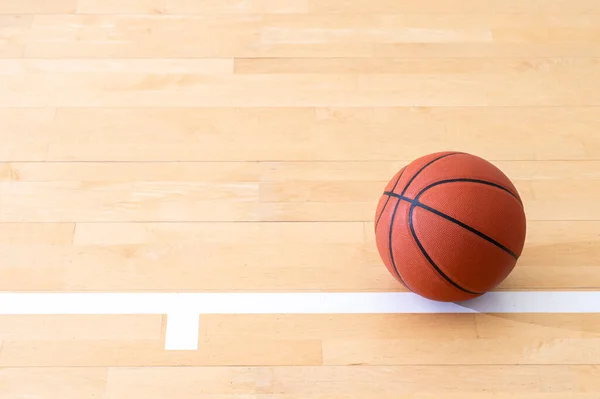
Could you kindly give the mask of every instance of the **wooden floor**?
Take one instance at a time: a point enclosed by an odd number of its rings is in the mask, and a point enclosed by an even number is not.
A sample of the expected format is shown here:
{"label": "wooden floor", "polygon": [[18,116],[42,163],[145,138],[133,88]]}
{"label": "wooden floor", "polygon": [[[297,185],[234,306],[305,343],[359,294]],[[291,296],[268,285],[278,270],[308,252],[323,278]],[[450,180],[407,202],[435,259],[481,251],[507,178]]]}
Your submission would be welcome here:
{"label": "wooden floor", "polygon": [[[527,245],[518,266],[498,290],[600,290],[600,1],[585,0],[0,0],[0,291],[69,292],[209,292],[403,291],[381,263],[374,243],[373,224],[375,206],[385,184],[402,165],[419,156],[441,150],[463,150],[492,160],[514,181],[523,198],[528,218]],[[5,399],[518,399],[600,399],[600,314],[498,314],[282,315],[208,315],[201,318],[198,351],[165,351],[165,315],[92,315],[0,316],[0,398]]]}

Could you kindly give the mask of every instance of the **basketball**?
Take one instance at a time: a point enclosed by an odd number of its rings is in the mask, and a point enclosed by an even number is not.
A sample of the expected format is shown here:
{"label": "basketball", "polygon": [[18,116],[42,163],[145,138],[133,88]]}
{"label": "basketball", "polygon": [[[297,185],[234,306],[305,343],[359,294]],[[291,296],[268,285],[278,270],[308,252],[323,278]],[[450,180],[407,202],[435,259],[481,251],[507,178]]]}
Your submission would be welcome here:
{"label": "basketball", "polygon": [[440,152],[418,158],[400,170],[386,186],[378,204],[375,217],[375,232],[378,251],[389,272],[408,289],[421,296],[438,301],[460,301],[475,298],[495,288],[511,273],[523,249],[526,231],[526,220],[522,201],[514,185],[501,170],[486,160],[470,154],[459,152]]}

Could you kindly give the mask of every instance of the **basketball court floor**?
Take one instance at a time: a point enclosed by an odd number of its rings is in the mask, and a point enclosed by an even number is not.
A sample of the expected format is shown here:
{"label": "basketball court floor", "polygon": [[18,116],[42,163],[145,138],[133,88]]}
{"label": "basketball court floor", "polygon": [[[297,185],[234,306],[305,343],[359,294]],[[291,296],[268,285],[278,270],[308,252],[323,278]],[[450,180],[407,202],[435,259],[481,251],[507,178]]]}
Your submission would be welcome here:
{"label": "basketball court floor", "polygon": [[[530,399],[599,399],[600,392],[600,2],[593,0],[0,0],[0,399]],[[464,151],[490,160],[511,178],[522,197],[528,219],[525,250],[512,274],[493,292],[466,303],[434,303],[405,291],[385,268],[376,249],[373,225],[377,202],[391,176],[413,159],[436,151]]]}

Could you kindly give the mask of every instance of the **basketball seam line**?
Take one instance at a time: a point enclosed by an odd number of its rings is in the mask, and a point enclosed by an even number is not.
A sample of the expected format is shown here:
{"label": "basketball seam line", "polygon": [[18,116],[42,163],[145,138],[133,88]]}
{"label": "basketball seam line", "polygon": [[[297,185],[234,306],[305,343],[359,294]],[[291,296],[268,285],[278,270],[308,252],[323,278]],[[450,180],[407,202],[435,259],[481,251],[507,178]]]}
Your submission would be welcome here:
{"label": "basketball seam line", "polygon": [[[415,206],[420,203],[419,198],[428,190],[438,185],[455,182],[468,182],[489,185],[503,190],[507,192],[518,200],[522,207],[521,201],[509,190],[498,184],[483,180],[464,178],[458,178],[456,179],[452,179],[442,180],[431,184],[420,191],[416,196],[409,211],[409,225],[414,239],[424,255],[432,266],[437,270],[439,274],[456,287],[468,293],[475,294],[484,294],[480,293],[472,292],[460,286],[447,276],[433,261],[421,243],[416,234],[413,224],[413,215]],[[455,223],[462,227],[460,223]],[[457,219],[456,222],[460,222]]]}
{"label": "basketball seam line", "polygon": [[417,201],[417,205],[424,209],[458,225],[463,228],[473,233],[496,246],[513,257],[516,260],[518,260],[518,256],[511,250],[492,238],[464,223],[454,218],[426,205],[421,203]]}
{"label": "basketball seam line", "polygon": [[406,201],[410,203],[416,203],[415,207],[416,206],[420,207],[433,213],[451,222],[456,224],[465,229],[473,233],[496,246],[510,255],[516,260],[520,257],[504,245],[483,233],[472,227],[440,211],[424,204],[419,201],[390,192],[384,192],[386,195],[400,199]]}
{"label": "basketball seam line", "polygon": [[517,195],[507,188],[499,184],[485,180],[480,179],[464,178],[457,178],[451,179],[441,180],[431,184],[423,189],[417,196],[417,198],[426,191],[438,185],[449,183],[460,182],[466,182],[482,184],[491,186],[502,190],[506,192],[518,201],[523,208],[522,201]]}
{"label": "basketball seam line", "polygon": [[[375,230],[376,230],[378,225],[385,210],[390,199],[390,197],[388,196],[384,205],[381,212],[380,213],[375,224]],[[401,179],[402,175],[406,169],[406,165],[400,172],[400,174],[394,185],[391,190],[393,192]]]}
{"label": "basketball seam line", "polygon": [[[399,205],[401,201],[398,200],[394,208],[391,218],[389,229],[389,238],[388,243],[390,259],[393,267],[399,279],[405,287],[412,291],[412,290],[404,280],[401,275],[395,263],[392,244],[393,240],[393,229],[395,218]],[[429,166],[435,162],[446,157],[453,156],[451,155],[461,154],[461,152],[452,152],[454,153],[445,154],[438,157],[430,161],[422,167],[411,177],[401,193],[402,197],[410,185],[421,172]]]}
{"label": "basketball seam line", "polygon": [[479,295],[484,294],[481,292],[476,292],[468,290],[459,285],[455,282],[442,271],[436,264],[429,255],[421,243],[416,234],[413,224],[413,214],[414,209],[417,205],[418,201],[413,201],[410,208],[409,213],[409,225],[413,238],[424,256],[427,260],[434,268],[445,280],[458,289],[467,293],[475,295]]}
{"label": "basketball seam line", "polygon": [[464,154],[460,152],[454,152],[452,153],[443,155],[431,161],[425,165],[413,175],[407,184],[404,188],[401,194],[402,195],[404,195],[408,189],[411,184],[422,171],[435,162],[446,157],[459,154]]}
{"label": "basketball seam line", "polygon": [[[419,198],[427,191],[436,186],[443,184],[458,182],[464,182],[488,185],[502,190],[506,192],[518,201],[523,209],[523,206],[521,201],[516,195],[506,188],[496,183],[491,182],[486,180],[466,178],[457,178],[453,179],[448,179],[439,181],[431,184],[427,186],[418,193],[415,198],[416,202],[420,203]],[[504,250],[512,256],[517,260],[520,257],[503,245],[489,237],[489,241],[492,243],[497,244],[498,247]],[[477,231],[473,228],[471,228],[474,233],[479,235],[483,238],[485,238],[483,233]],[[463,223],[455,219],[457,224],[460,225]],[[440,211],[436,210],[436,211],[441,213]]]}
{"label": "basketball seam line", "polygon": [[[428,190],[438,185],[447,183],[458,182],[469,182],[489,185],[501,189],[517,199],[522,207],[522,204],[518,197],[508,189],[498,184],[483,180],[463,178],[442,180],[431,184],[420,191],[414,200],[404,196],[405,189],[401,195],[391,192],[384,192],[384,194],[398,198],[398,205],[402,199],[412,204],[409,213],[409,226],[414,239],[417,245],[427,260],[443,278],[455,287],[463,291],[471,294],[480,295],[481,293],[470,291],[460,286],[446,275],[435,263],[429,255],[418,238],[412,222],[414,207],[419,206],[462,227],[485,239],[487,236],[473,228],[455,219],[419,202],[419,197]],[[490,242],[496,245],[517,259],[518,257],[501,244],[488,237]]]}
{"label": "basketball seam line", "polygon": [[431,211],[437,211],[432,213],[436,214],[439,212],[441,215],[448,216],[438,211],[410,198],[403,196],[390,192],[384,192],[384,194],[394,197],[399,199],[411,203],[411,208],[409,211],[409,226],[415,242],[427,260],[434,268],[438,273],[440,275],[455,287],[465,292],[476,295],[480,295],[484,293],[474,292],[470,291],[462,287],[455,282],[446,275],[435,263],[429,255],[421,243],[417,236],[413,226],[412,221],[413,208],[417,206],[421,207],[426,210]]}
{"label": "basketball seam line", "polygon": [[411,198],[403,196],[403,195],[388,191],[384,191],[384,193],[382,194],[389,196],[412,203],[414,200]]}

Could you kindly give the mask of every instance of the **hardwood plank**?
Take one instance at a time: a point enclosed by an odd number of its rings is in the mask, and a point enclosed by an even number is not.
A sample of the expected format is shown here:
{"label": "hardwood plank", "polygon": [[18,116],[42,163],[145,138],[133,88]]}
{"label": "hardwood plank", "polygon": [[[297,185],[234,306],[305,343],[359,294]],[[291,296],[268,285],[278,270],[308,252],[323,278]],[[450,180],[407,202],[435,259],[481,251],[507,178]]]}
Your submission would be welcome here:
{"label": "hardwood plank", "polygon": [[130,183],[142,181],[155,182],[183,182],[198,181],[228,183],[233,181],[247,183],[260,181],[261,169],[260,163],[250,162],[140,162],[132,163],[110,162],[94,162],[72,163],[68,162],[46,163],[37,163],[25,162],[23,163],[0,163],[0,181],[25,182],[56,182],[89,181],[119,183]]}
{"label": "hardwood plank", "polygon": [[[366,368],[360,367],[344,368],[340,367],[306,368],[282,368],[274,371],[276,389],[300,393],[313,394],[317,393],[322,394],[330,391],[342,393],[382,393],[393,394],[420,391],[431,393],[459,393],[467,387],[470,392],[490,391],[509,392],[519,391],[532,392],[555,392],[567,389],[587,391],[594,391],[598,389],[598,382],[590,380],[598,373],[597,367],[569,367],[565,368],[537,367],[509,368],[492,366],[485,368],[485,379],[478,378],[477,368],[469,367],[453,367],[452,372],[446,367],[415,367]],[[565,372],[561,378],[556,373],[560,371]],[[587,384],[583,390],[577,383]],[[316,382],[314,384],[304,384],[307,380]]]}
{"label": "hardwood plank", "polygon": [[421,364],[425,365],[442,364],[487,364],[491,365],[502,364],[508,365],[521,364],[597,364],[598,351],[591,348],[600,348],[600,338],[576,339],[563,339],[543,338],[533,339],[529,337],[521,338],[503,337],[503,338],[479,340],[432,340],[416,339],[412,340],[390,339],[345,339],[323,340],[323,365],[408,365]]}
{"label": "hardwood plank", "polygon": [[33,22],[33,17],[25,15],[0,15],[0,58],[9,57],[20,57],[24,55],[24,39]]}
{"label": "hardwood plank", "polygon": [[[315,14],[195,15],[42,15],[36,16],[32,27],[20,26],[18,30],[18,44],[25,46],[25,57],[89,58],[194,57],[383,57],[497,57],[520,56],[540,57],[564,56],[583,57],[600,56],[598,40],[600,14],[593,13],[548,15],[524,14],[484,14]],[[220,40],[205,40],[216,36]]]}
{"label": "hardwood plank", "polygon": [[[234,68],[234,60],[230,58],[174,59],[165,58],[155,59],[118,59],[114,58],[93,60],[85,59],[66,59],[62,58],[46,59],[1,59],[0,64],[3,68],[0,75],[12,76],[21,74],[46,75],[51,79],[63,77],[66,81],[56,83],[69,84],[68,76],[76,79],[88,75],[94,77],[94,74],[122,76],[139,74],[160,75],[181,75],[196,74],[209,76],[218,75],[228,75],[232,73]],[[581,62],[573,61],[573,68],[591,68],[595,58],[587,62]]]}
{"label": "hardwood plank", "polygon": [[[281,165],[284,170],[298,168],[321,170],[323,177],[289,179],[272,182],[263,179],[260,185],[260,199],[263,204],[263,220],[331,220],[342,221],[355,220],[370,221],[373,217],[372,204],[378,200],[388,178],[362,181],[352,181],[348,178],[339,180],[328,173],[329,167],[338,175],[348,172],[351,177],[354,163],[346,163],[343,169],[334,164],[320,164],[306,163],[306,166],[275,164],[268,165],[272,170]],[[598,220],[600,216],[593,200],[598,184],[600,165],[592,163],[558,162],[495,162],[513,180],[524,202],[528,220]],[[387,164],[393,173],[380,173],[390,177],[409,161],[405,161],[392,168],[391,163]]]}
{"label": "hardwood plank", "polygon": [[120,13],[181,14],[242,14],[265,13],[339,13],[343,14],[362,13],[388,14],[393,13],[469,14],[538,13],[564,13],[571,14],[600,12],[600,8],[595,0],[579,0],[567,2],[563,0],[520,1],[514,0],[489,0],[484,3],[472,0],[436,0],[395,2],[390,0],[380,0],[370,1],[364,0],[349,2],[342,0],[289,0],[285,1],[261,0],[245,1],[237,0],[221,1],[163,0],[79,0],[78,13]]}
{"label": "hardwood plank", "polygon": [[[491,160],[600,160],[600,108],[556,107],[378,108],[343,108],[116,108],[87,109],[79,108],[58,109],[55,118],[52,109],[0,109],[0,114],[9,130],[0,130],[0,138],[9,145],[0,148],[0,160],[11,161],[314,161],[410,160],[428,153],[443,150],[459,150],[473,153]],[[364,164],[352,171],[371,167]],[[314,167],[323,169],[328,166],[319,164]]]}
{"label": "hardwood plank", "polygon": [[442,339],[447,341],[476,339],[495,340],[518,338],[576,340],[600,338],[600,315],[596,314],[422,314],[364,315],[285,315],[203,315],[200,329],[203,336],[212,337],[238,336],[241,330],[246,337],[267,339],[276,337],[290,339],[297,339],[301,337],[308,339],[350,339],[354,340],[367,339],[431,340]]}
{"label": "hardwood plank", "polygon": [[[505,281],[503,286],[521,288],[527,287],[550,288],[559,281],[563,281],[559,285],[565,287],[599,287],[597,263],[600,255],[598,241],[593,232],[598,230],[593,222],[543,222],[529,223],[525,249],[514,272]],[[590,285],[585,284],[586,280],[594,283]]]}
{"label": "hardwood plank", "polygon": [[[144,221],[151,220],[174,221],[214,221],[225,220],[242,221],[259,220],[257,201],[259,188],[257,183],[239,182],[159,182],[145,181],[132,183],[81,181],[79,182],[0,183],[0,201],[2,205],[0,212],[0,221],[16,222],[39,221],[72,221],[76,220],[87,221]],[[45,207],[39,207],[38,203],[40,196],[45,197]]]}
{"label": "hardwood plank", "polygon": [[[120,67],[114,68],[112,63],[97,64],[92,60],[44,61],[0,60],[0,68],[6,71],[0,77],[0,89],[7,94],[0,96],[0,107],[187,107],[193,106],[216,107],[325,107],[348,106],[375,107],[424,106],[600,106],[600,69],[597,62],[565,62],[554,68],[557,72],[533,71],[518,71],[477,61],[454,59],[455,65],[449,66],[444,58],[438,67],[419,70],[413,65],[406,65],[414,72],[331,74],[316,73],[268,74],[231,74],[232,60],[187,60],[146,61],[141,66],[139,60],[123,60]],[[201,64],[199,71],[187,72],[196,64]]]}
{"label": "hardwood plank", "polygon": [[50,223],[38,224],[8,223],[0,223],[0,243],[8,245],[48,245],[55,246],[72,244],[75,231],[75,223]]}
{"label": "hardwood plank", "polygon": [[592,0],[585,0],[570,2],[572,1],[558,0],[542,0],[540,4],[542,11],[548,13],[554,13],[558,14],[565,13],[596,13],[600,11],[599,4]]}
{"label": "hardwood plank", "polygon": [[[371,286],[393,288],[397,286],[375,257],[374,247],[366,247],[362,224],[333,223],[311,224],[297,223],[239,224],[179,224],[162,223],[153,225],[143,224],[78,224],[74,245],[47,246],[34,237],[29,243],[1,242],[0,247],[1,257],[5,260],[0,268],[0,286],[7,289],[17,286],[21,289],[66,290],[121,290],[128,291],[151,290],[233,290],[340,289],[366,289]],[[26,224],[31,237],[37,236],[29,227],[38,224]],[[5,229],[20,229],[20,225],[13,224]]]}
{"label": "hardwood plank", "polygon": [[48,399],[79,399],[83,397],[104,399],[107,377],[107,370],[103,368],[42,368],[32,367],[30,368],[3,368],[0,372],[0,396],[5,399],[41,398]]}
{"label": "hardwood plank", "polygon": [[238,336],[212,339],[200,339],[198,351],[165,351],[163,339],[151,340],[147,339],[77,340],[68,339],[60,340],[47,339],[34,341],[21,339],[9,340],[4,341],[0,357],[0,367],[16,367],[47,366],[58,367],[121,366],[125,367],[146,366],[159,366],[222,365],[234,366],[257,365],[321,365],[321,340],[263,339],[242,339]]}
{"label": "hardwood plank", "polygon": [[[430,366],[426,367],[396,367],[392,368],[364,367],[356,373],[351,370],[345,373],[337,367],[304,368],[294,373],[291,368],[275,374],[271,372],[274,368],[242,368],[208,367],[158,368],[154,367],[132,368],[39,368],[4,368],[0,374],[0,393],[7,399],[19,399],[29,395],[52,399],[70,399],[88,395],[103,398],[104,392],[112,399],[144,397],[150,399],[163,397],[176,394],[179,399],[197,398],[204,399],[247,399],[251,398],[270,399],[326,399],[372,399],[376,398],[425,399],[441,398],[446,399],[562,399],[566,394],[575,399],[596,399],[598,391],[577,385],[577,379],[589,382],[597,370],[584,366],[517,366],[515,372],[524,371],[526,375],[513,384],[504,386],[501,392],[491,393],[483,391],[488,378],[478,381],[474,379],[463,380],[462,388],[446,375],[446,367]],[[282,385],[287,381],[297,381],[303,373],[317,375],[317,369],[321,388],[328,386],[325,392],[311,392],[295,383],[290,386]],[[514,377],[505,367],[488,367],[489,380],[503,380],[512,381]],[[450,380],[453,393],[435,389],[436,384],[427,385],[424,381],[439,374],[443,381]],[[409,384],[402,378],[392,379],[402,373],[414,374],[421,369],[428,377],[420,377],[417,383]],[[548,374],[559,376],[562,383],[554,383],[545,387],[535,377]],[[526,392],[517,393],[517,382],[525,382]],[[460,371],[467,376],[472,367],[459,366]],[[402,392],[389,392],[399,386]],[[276,386],[281,388],[274,394]],[[404,391],[417,391],[410,394]],[[569,374],[566,378],[561,372]]]}
{"label": "hardwood plank", "polygon": [[583,73],[594,74],[600,71],[600,60],[596,58],[529,58],[525,57],[505,58],[497,58],[488,57],[467,59],[455,58],[439,58],[434,60],[419,58],[410,59],[406,58],[235,58],[235,73],[242,74],[388,74],[414,75],[419,76],[431,74],[468,75],[476,73],[517,75],[522,74],[544,74]]}
{"label": "hardwood plank", "polygon": [[[225,365],[229,366],[254,365],[321,365],[321,340],[315,339],[273,338],[251,337],[240,340],[238,335],[214,337],[201,337],[198,351],[177,352],[163,351],[160,340],[90,340],[75,340],[71,339],[55,340],[12,340],[3,342],[3,349],[0,355],[0,364],[5,367],[52,366],[58,367],[95,366],[124,366],[129,367],[167,365]],[[372,338],[352,339],[337,338],[323,339],[323,362],[327,365],[490,365],[506,365],[565,364],[593,364],[597,353],[589,349],[597,347],[597,338],[572,338],[573,334],[565,334],[559,338],[503,337],[481,339],[477,338],[453,339],[440,342],[440,336],[430,339],[376,339]]]}
{"label": "hardwood plank", "polygon": [[0,315],[0,341],[26,340],[35,345],[35,341],[60,340],[66,341],[113,340],[141,340],[162,339],[162,325],[163,321],[161,315],[33,315]]}
{"label": "hardwood plank", "polygon": [[584,254],[580,259],[590,265],[597,263],[599,254],[598,255],[593,233],[597,226],[595,226],[596,222],[589,221],[575,222],[558,222],[558,223],[546,221],[547,222],[540,222],[530,223],[528,227],[527,247],[522,256],[521,260],[533,266],[542,267],[556,265],[570,258],[567,262],[575,266],[582,263],[575,260],[572,256],[578,254]]}
{"label": "hardwood plank", "polygon": [[183,399],[194,398],[198,395],[243,395],[255,393],[260,381],[254,377],[268,378],[270,369],[264,368],[204,367],[200,368],[192,367],[167,368],[151,367],[142,367],[138,368],[110,368],[108,372],[109,376],[107,383],[107,393],[111,399],[129,398],[133,396],[140,397],[145,397],[149,399],[171,396]]}
{"label": "hardwood plank", "polygon": [[[49,134],[49,130],[53,123],[56,111],[51,108],[23,109],[14,109],[0,108],[0,118],[3,122],[3,129],[0,130],[0,140],[4,143],[0,147],[0,160],[41,160],[45,157],[52,134]],[[6,169],[3,164],[1,175],[5,178]]]}
{"label": "hardwood plank", "polygon": [[[301,183],[310,182],[366,182],[386,182],[404,166],[413,161],[413,159],[396,157],[396,160],[325,162],[314,161],[308,162],[260,162],[259,164],[262,181],[277,183],[292,181]],[[572,180],[577,182],[583,180],[591,180],[600,178],[600,173],[598,169],[600,162],[596,161],[542,160],[501,160],[486,158],[501,169],[508,177],[515,181],[540,182],[557,179]],[[41,170],[40,164],[32,163],[30,167]],[[13,164],[16,169],[27,164]],[[426,154],[422,153],[416,155],[415,159]],[[55,175],[55,180],[60,181],[61,177]]]}
{"label": "hardwood plank", "polygon": [[[131,368],[127,369],[110,368],[108,379],[108,393],[115,399],[129,398],[134,392],[147,399],[160,398],[175,392],[180,399],[192,398],[195,393],[210,394],[250,395],[260,398],[355,398],[388,398],[421,399],[444,398],[450,399],[463,398],[546,398],[558,399],[560,394],[576,398],[590,398],[589,393],[597,394],[600,389],[597,382],[598,368],[594,366],[488,366],[484,368],[471,366],[456,366],[451,368],[439,366],[371,367],[358,366],[352,367],[284,367],[224,369],[220,368]],[[232,381],[229,387],[224,386],[227,380]],[[231,396],[239,398],[248,396]]]}
{"label": "hardwood plank", "polygon": [[500,339],[506,337],[512,337],[536,339],[548,338],[557,339],[577,339],[600,338],[600,315],[596,314],[552,314],[552,315],[542,314],[496,314],[492,315],[480,314],[475,315],[476,328],[478,337],[484,339]]}
{"label": "hardwood plank", "polygon": [[242,330],[245,337],[298,339],[302,337],[323,340],[325,364],[333,365],[346,364],[508,364],[575,364],[582,363],[595,364],[594,357],[598,355],[594,349],[600,336],[600,315],[544,314],[476,315],[476,332],[473,327],[473,315],[354,315],[304,316],[264,315],[254,319],[250,316],[202,316],[204,333],[208,337],[221,337],[238,336]]}
{"label": "hardwood plank", "polygon": [[19,1],[5,0],[0,0],[0,14],[6,13],[7,14],[39,14],[72,13],[76,10],[77,0],[52,0],[48,1],[42,0],[23,0]]}
{"label": "hardwood plank", "polygon": [[[221,163],[203,163],[170,166],[163,163],[139,165],[132,163],[106,164],[91,164],[80,167],[78,163],[53,165],[47,168],[45,164],[7,164],[0,169],[0,222],[142,222],[265,221],[373,221],[375,204],[388,180],[406,161],[365,165],[370,174],[370,180],[357,179],[364,171],[354,173],[366,164],[360,162],[328,163],[273,163],[224,165],[223,171],[219,171]],[[600,162],[555,161],[541,162],[513,161],[497,163],[513,180],[523,199],[528,220],[600,220],[600,212],[595,201],[600,173]],[[68,168],[73,170],[55,181],[34,178],[50,171],[61,172]],[[268,177],[279,176],[295,168],[301,168],[294,178]],[[44,198],[44,207],[39,206],[40,197]],[[179,175],[171,180],[170,174]]]}
{"label": "hardwood plank", "polygon": [[91,14],[120,14],[137,13],[160,14],[233,14],[296,13],[304,13],[308,10],[307,0],[287,0],[283,2],[275,0],[205,0],[201,1],[187,0],[79,0],[77,9],[78,13]]}
{"label": "hardwood plank", "polygon": [[[377,339],[383,338],[412,339],[435,339],[441,337],[449,340],[458,339],[473,339],[478,337],[474,316],[470,314],[400,314],[346,315],[342,314],[330,315],[203,315],[200,329],[203,336],[210,337],[221,337],[238,336],[242,330],[245,337],[298,339],[300,337],[307,339],[362,339],[368,338]],[[546,321],[553,324],[554,318],[547,316]],[[598,323],[600,317],[595,317],[594,322]]]}
{"label": "hardwood plank", "polygon": [[[26,223],[0,224],[0,290],[12,290],[97,291],[282,291],[398,291],[403,290],[382,265],[375,245],[372,224],[349,223],[78,223],[74,237],[72,225]],[[526,248],[517,266],[498,289],[503,290],[600,289],[598,222],[533,222],[529,224]]]}
{"label": "hardwood plank", "polygon": [[509,1],[493,0],[483,2],[475,0],[441,0],[407,1],[399,2],[391,0],[360,0],[349,2],[342,0],[309,0],[309,11],[316,13],[379,13],[383,14],[400,13],[460,14],[464,15],[475,14],[530,13],[534,14],[545,13],[562,13],[571,14],[600,12],[600,6],[593,0],[578,0],[574,1],[554,0],[526,1],[508,0]]}

